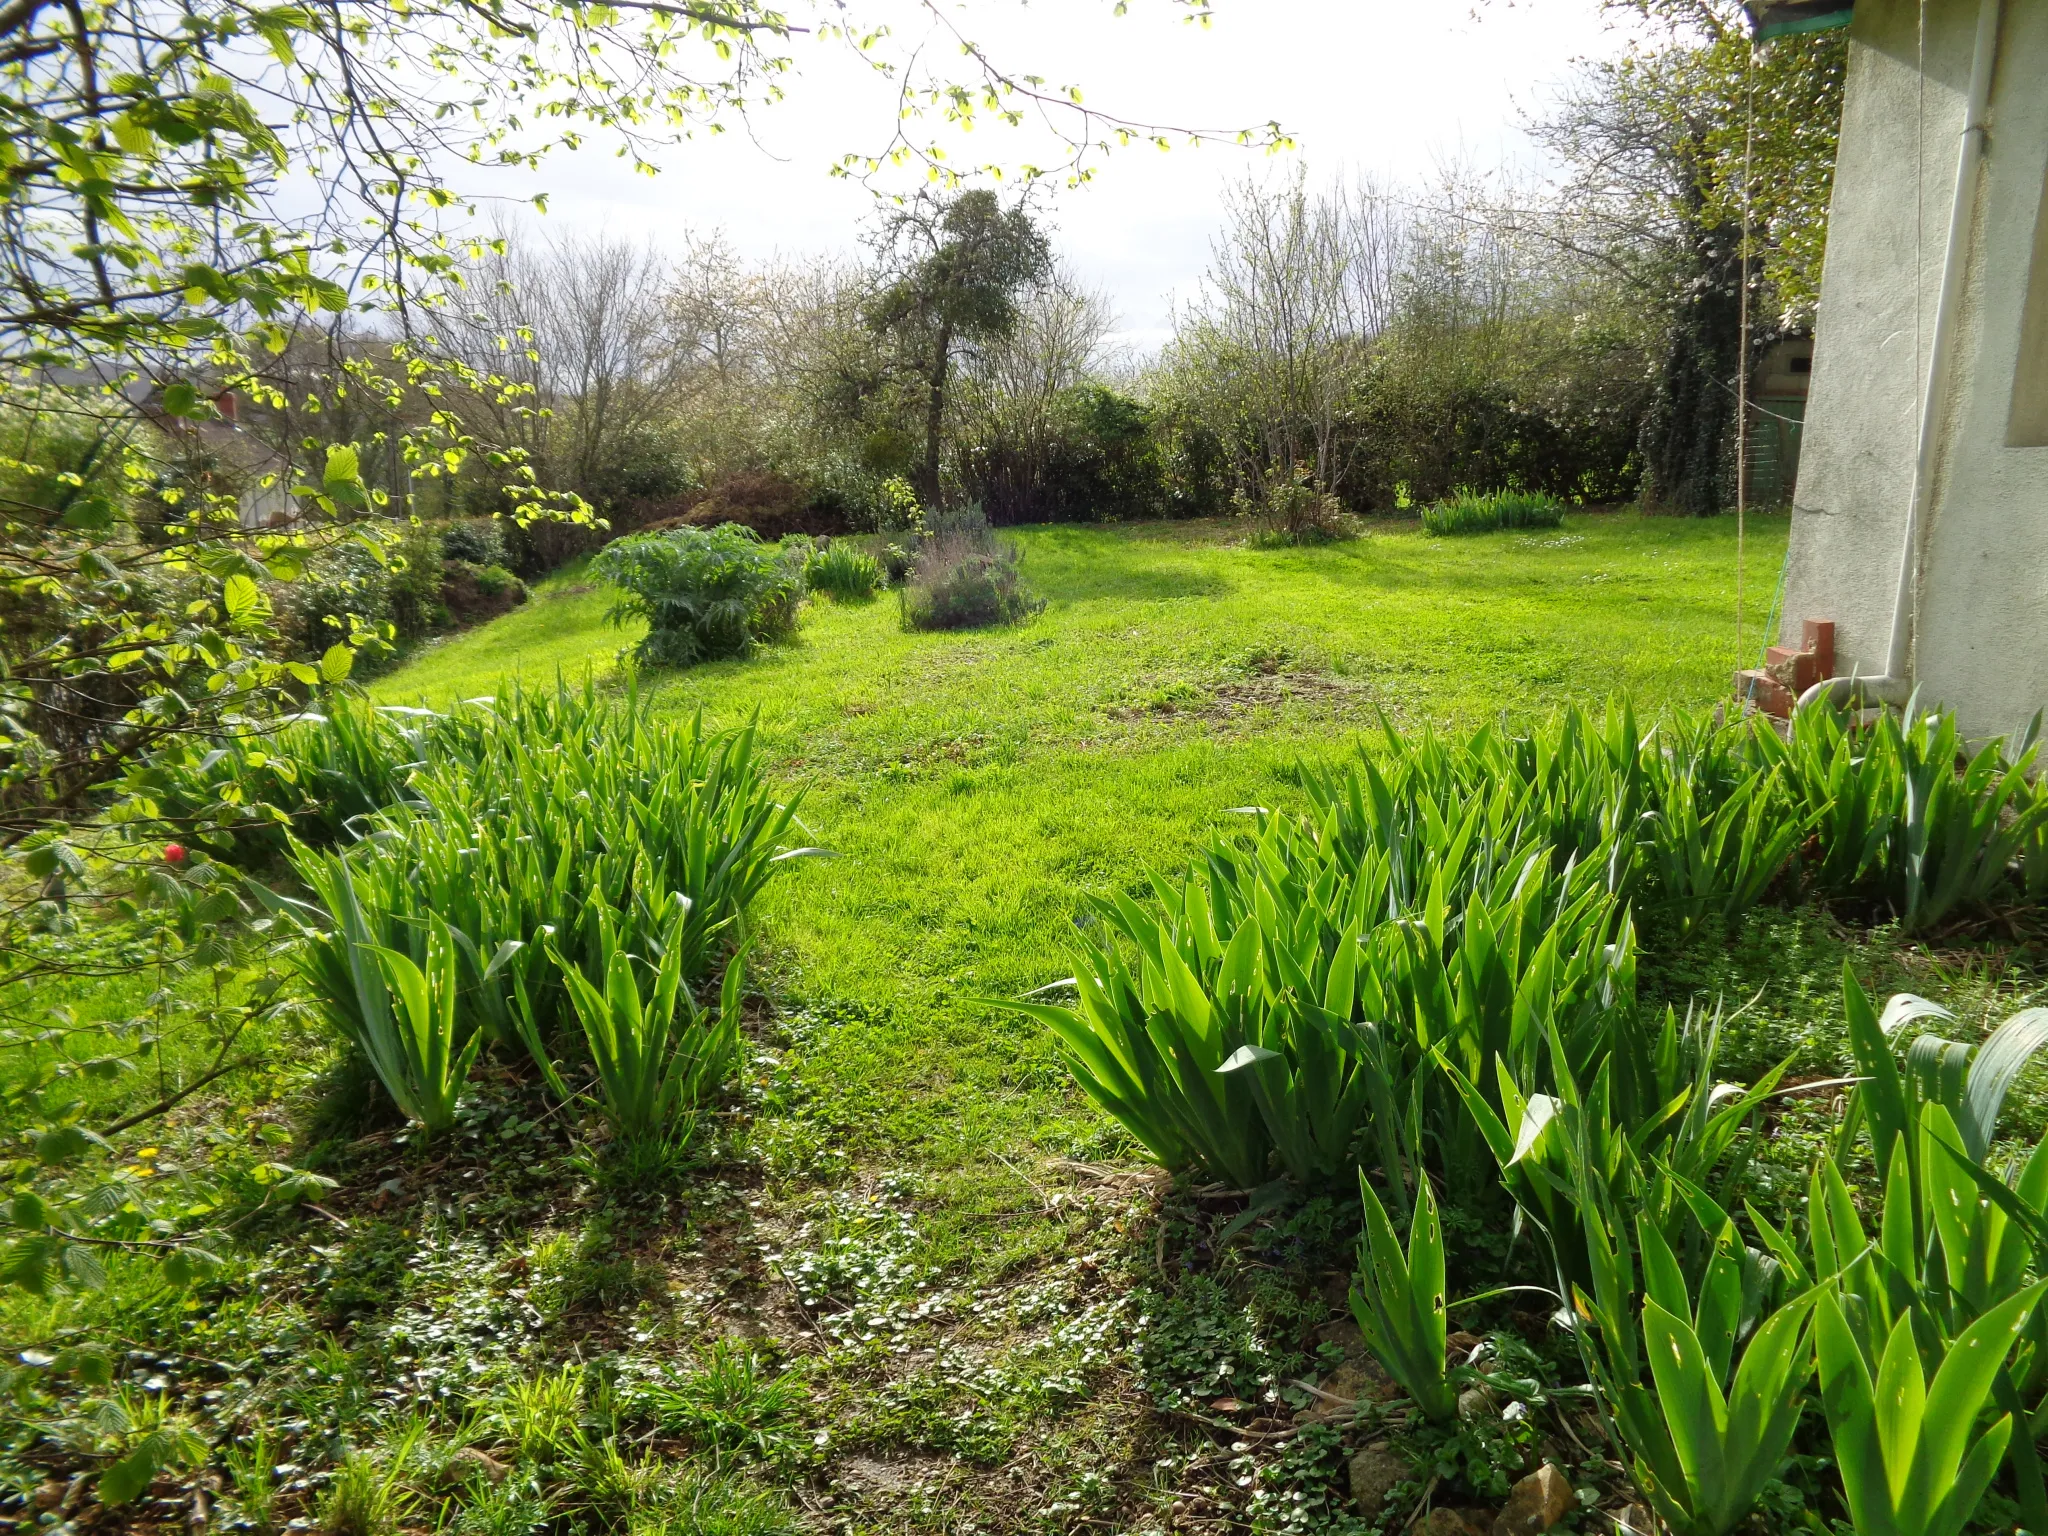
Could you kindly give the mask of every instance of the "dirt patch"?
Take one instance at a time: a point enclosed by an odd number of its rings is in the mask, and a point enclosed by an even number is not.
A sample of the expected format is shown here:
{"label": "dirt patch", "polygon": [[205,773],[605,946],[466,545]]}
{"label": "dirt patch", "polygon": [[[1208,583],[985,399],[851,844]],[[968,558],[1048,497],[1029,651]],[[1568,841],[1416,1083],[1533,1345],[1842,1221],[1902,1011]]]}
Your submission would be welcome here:
{"label": "dirt patch", "polygon": [[1373,699],[1373,689],[1364,681],[1310,668],[1295,668],[1283,671],[1256,670],[1212,684],[1173,683],[1142,702],[1112,706],[1106,712],[1113,718],[1126,721],[1191,718],[1227,723],[1256,712],[1291,702],[1305,702],[1335,712],[1364,709]]}

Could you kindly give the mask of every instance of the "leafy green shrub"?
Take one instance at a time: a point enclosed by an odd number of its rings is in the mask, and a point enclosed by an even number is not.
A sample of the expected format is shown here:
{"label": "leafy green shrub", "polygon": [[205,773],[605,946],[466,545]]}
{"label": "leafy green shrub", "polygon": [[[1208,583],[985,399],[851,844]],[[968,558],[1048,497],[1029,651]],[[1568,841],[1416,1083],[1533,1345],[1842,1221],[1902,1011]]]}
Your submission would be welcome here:
{"label": "leafy green shrub", "polygon": [[445,559],[482,567],[501,567],[507,564],[508,552],[502,525],[494,518],[475,518],[448,523],[441,528],[441,550]]}
{"label": "leafy green shrub", "polygon": [[1021,552],[1013,542],[998,538],[977,508],[933,518],[900,593],[903,626],[917,631],[981,627],[1019,622],[1039,611],[1045,604],[1031,595],[1020,577]]}
{"label": "leafy green shrub", "polygon": [[1349,531],[1341,502],[1313,482],[1306,467],[1290,476],[1275,470],[1257,501],[1239,498],[1238,513],[1252,522],[1251,543],[1265,547],[1310,545],[1332,542],[1346,537]]}
{"label": "leafy green shrub", "polygon": [[1565,508],[1560,499],[1543,492],[1500,490],[1485,494],[1463,487],[1449,497],[1424,508],[1421,518],[1425,532],[1435,535],[1474,533],[1520,528],[1554,528],[1561,525]]}
{"label": "leafy green shrub", "polygon": [[612,622],[643,618],[650,627],[636,650],[639,658],[655,665],[676,666],[751,654],[754,646],[793,634],[804,589],[801,565],[763,544],[755,532],[733,523],[707,529],[682,527],[660,534],[637,535],[606,545],[593,562],[593,572],[626,594],[611,611]]}
{"label": "leafy green shrub", "polygon": [[805,566],[806,581],[811,590],[823,592],[838,601],[854,602],[871,600],[884,582],[885,573],[881,561],[841,539],[811,554]]}
{"label": "leafy green shrub", "polygon": [[444,566],[441,540],[429,527],[408,528],[391,550],[388,583],[393,623],[400,637],[412,640],[446,627],[450,615],[442,597]]}
{"label": "leafy green shrub", "polygon": [[394,654],[389,642],[395,634],[390,572],[385,560],[358,540],[350,540],[321,551],[297,580],[279,587],[274,598],[282,641],[289,655],[316,660],[335,644],[350,642],[353,634],[363,641],[357,665],[374,664]]}

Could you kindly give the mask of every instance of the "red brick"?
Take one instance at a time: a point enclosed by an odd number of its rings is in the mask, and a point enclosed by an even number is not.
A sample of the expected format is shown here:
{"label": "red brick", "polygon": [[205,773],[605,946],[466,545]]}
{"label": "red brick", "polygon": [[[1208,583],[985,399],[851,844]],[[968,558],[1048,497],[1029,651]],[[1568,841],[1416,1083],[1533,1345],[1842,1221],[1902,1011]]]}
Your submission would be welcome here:
{"label": "red brick", "polygon": [[1751,703],[1765,713],[1782,718],[1790,716],[1798,695],[1762,668],[1737,671],[1734,676],[1734,691],[1739,699]]}
{"label": "red brick", "polygon": [[1802,632],[1803,648],[1815,655],[1817,664],[1817,680],[1836,676],[1835,625],[1833,621],[1808,619],[1803,621]]}

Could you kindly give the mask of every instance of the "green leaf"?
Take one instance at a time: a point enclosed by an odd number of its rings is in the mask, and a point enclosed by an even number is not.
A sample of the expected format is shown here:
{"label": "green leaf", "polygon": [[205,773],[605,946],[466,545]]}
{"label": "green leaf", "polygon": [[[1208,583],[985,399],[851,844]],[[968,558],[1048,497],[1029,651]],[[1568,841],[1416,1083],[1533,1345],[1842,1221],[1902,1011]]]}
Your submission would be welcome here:
{"label": "green leaf", "polygon": [[102,1474],[97,1487],[98,1501],[109,1507],[118,1507],[129,1502],[149,1486],[156,1476],[159,1464],[159,1446],[154,1436],[147,1438],[128,1456],[115,1464]]}
{"label": "green leaf", "polygon": [[337,684],[347,679],[351,672],[355,653],[349,646],[339,643],[332,646],[323,654],[320,664],[320,675],[323,681],[332,684]]}
{"label": "green leaf", "polygon": [[260,587],[246,575],[236,574],[227,578],[223,585],[223,602],[229,618],[236,622],[243,622],[261,612],[264,602]]}
{"label": "green leaf", "polygon": [[11,1207],[11,1214],[15,1225],[33,1231],[41,1231],[50,1224],[50,1213],[42,1197],[35,1192],[23,1190],[14,1195]]}

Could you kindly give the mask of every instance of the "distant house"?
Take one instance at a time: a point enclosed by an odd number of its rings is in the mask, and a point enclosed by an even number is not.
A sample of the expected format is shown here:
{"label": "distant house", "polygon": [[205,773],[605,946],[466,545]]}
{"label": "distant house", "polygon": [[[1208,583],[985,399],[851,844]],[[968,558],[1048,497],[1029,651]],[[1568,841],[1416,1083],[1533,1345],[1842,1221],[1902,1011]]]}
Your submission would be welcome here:
{"label": "distant house", "polygon": [[213,398],[217,418],[197,421],[172,417],[145,404],[144,410],[159,429],[218,463],[220,474],[237,498],[240,526],[248,532],[286,527],[298,520],[299,508],[288,490],[293,480],[289,460],[241,426],[237,396],[225,390]]}
{"label": "distant house", "polygon": [[[1832,625],[1832,667],[1820,653],[1803,656],[1809,698],[1830,694],[1901,703],[1912,691],[1952,709],[1972,735],[2009,731],[2048,706],[2048,0],[1853,0],[1804,0],[1754,6],[1763,34],[1850,22],[1848,80],[1824,274],[1800,446],[1778,676],[1792,683],[1793,654]],[[1835,681],[1811,684],[1814,670],[1832,672]]]}

